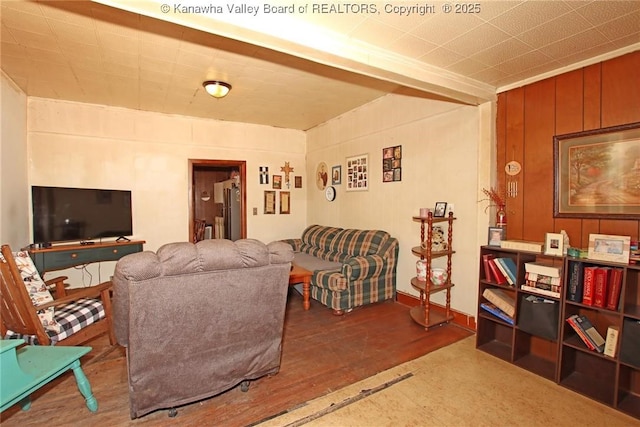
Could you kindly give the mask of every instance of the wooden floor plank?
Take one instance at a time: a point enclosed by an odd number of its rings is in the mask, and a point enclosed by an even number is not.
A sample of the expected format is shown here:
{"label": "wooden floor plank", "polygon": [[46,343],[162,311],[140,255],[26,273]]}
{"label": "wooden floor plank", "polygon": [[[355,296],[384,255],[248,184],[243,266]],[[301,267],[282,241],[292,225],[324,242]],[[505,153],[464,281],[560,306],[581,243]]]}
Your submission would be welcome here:
{"label": "wooden floor plank", "polygon": [[243,426],[250,425],[296,407],[307,401],[342,388],[350,384],[470,336],[472,332],[454,325],[447,325],[427,331],[410,319],[408,307],[397,303],[386,302],[360,308],[343,316],[334,316],[331,311],[313,300],[310,311],[302,310],[302,297],[292,289],[287,306],[281,368],[276,376],[262,378],[252,383],[248,392],[244,393],[236,388],[209,399],[179,408],[177,418],[169,419],[166,410],[157,411],[134,421],[130,421],[125,353],[121,347],[110,347],[106,336],[89,343],[94,349],[81,360],[99,404],[99,411],[94,414],[89,413],[78,391],[72,374],[67,374],[33,395],[31,410],[22,412],[17,405],[0,414],[0,422],[3,427],[30,425],[79,425],[87,423],[115,426],[144,425],[196,425]]}

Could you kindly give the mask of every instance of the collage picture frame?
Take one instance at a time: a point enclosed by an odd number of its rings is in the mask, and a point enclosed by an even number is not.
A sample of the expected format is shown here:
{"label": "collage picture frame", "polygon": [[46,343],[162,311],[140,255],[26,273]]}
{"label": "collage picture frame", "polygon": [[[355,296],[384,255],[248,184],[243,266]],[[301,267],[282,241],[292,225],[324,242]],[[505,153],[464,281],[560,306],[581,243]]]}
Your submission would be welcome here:
{"label": "collage picture frame", "polygon": [[346,158],[346,164],[347,184],[346,191],[368,191],[369,185],[369,170],[368,153],[350,157]]}
{"label": "collage picture frame", "polygon": [[402,169],[401,165],[402,153],[402,145],[383,148],[383,182],[390,182],[401,181],[402,177]]}

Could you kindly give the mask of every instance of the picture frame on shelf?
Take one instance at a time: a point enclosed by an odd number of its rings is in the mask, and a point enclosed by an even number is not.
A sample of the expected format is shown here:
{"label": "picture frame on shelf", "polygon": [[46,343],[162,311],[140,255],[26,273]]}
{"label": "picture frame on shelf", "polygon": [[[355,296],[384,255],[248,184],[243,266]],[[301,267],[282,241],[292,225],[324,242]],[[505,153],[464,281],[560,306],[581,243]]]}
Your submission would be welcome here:
{"label": "picture frame on shelf", "polygon": [[[554,217],[598,218],[615,219],[640,219],[640,194],[631,190],[639,185],[637,170],[640,166],[635,160],[640,149],[640,122],[618,126],[554,136]],[[606,185],[607,191],[595,190]]]}
{"label": "picture frame on shelf", "polygon": [[506,228],[498,227],[494,227],[490,226],[488,229],[488,246],[500,247],[502,241],[506,239]]}
{"label": "picture frame on shelf", "polygon": [[433,217],[438,218],[444,218],[445,216],[447,206],[447,202],[436,202],[434,210]]}
{"label": "picture frame on shelf", "polygon": [[544,251],[544,255],[559,256],[563,256],[564,252],[564,236],[560,233],[546,233]]}
{"label": "picture frame on shelf", "polygon": [[599,234],[589,234],[588,259],[627,264],[629,262],[630,248],[630,236],[607,235]]}

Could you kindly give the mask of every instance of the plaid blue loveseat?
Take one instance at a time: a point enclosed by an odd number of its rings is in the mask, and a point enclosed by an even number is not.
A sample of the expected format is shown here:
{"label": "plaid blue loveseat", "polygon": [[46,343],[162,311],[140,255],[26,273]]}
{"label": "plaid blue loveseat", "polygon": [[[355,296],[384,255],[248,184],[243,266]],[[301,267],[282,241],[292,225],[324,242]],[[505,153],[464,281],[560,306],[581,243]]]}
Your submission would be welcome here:
{"label": "plaid blue loveseat", "polygon": [[295,254],[294,263],[313,272],[311,280],[311,297],[332,309],[338,315],[355,307],[389,299],[394,299],[396,290],[396,271],[399,247],[397,240],[384,231],[378,230],[369,230],[347,229],[312,224],[303,231],[301,238],[282,240],[292,246]]}

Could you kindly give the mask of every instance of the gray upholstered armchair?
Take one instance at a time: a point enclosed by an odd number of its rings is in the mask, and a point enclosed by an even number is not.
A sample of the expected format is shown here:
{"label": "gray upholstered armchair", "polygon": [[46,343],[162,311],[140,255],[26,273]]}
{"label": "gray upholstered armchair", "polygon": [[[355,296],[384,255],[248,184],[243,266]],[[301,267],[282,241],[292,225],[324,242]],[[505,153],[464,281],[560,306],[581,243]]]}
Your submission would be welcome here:
{"label": "gray upholstered armchair", "polygon": [[227,240],[206,240],[196,243],[173,243],[162,246],[156,253],[146,251],[126,256],[118,261],[114,274],[114,327],[118,343],[126,347],[128,372],[131,419],[136,418],[158,409],[172,408],[216,395],[240,384],[246,392],[248,381],[279,372],[281,348],[292,248],[283,242],[273,242],[267,245],[251,238],[234,242]]}

